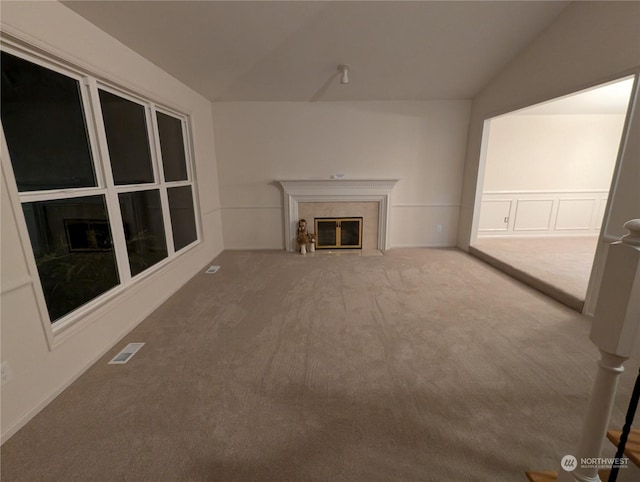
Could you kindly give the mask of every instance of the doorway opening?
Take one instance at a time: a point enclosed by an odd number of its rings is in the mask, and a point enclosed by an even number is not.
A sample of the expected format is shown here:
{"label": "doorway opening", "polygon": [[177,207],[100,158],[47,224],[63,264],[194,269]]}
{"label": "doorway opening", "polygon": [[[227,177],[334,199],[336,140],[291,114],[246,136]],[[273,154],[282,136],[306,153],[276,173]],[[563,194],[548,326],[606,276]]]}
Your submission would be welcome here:
{"label": "doorway opening", "polygon": [[616,163],[634,82],[632,76],[486,120],[483,136],[483,155],[480,162],[479,191],[476,204],[474,228],[469,252],[576,310],[582,312]]}

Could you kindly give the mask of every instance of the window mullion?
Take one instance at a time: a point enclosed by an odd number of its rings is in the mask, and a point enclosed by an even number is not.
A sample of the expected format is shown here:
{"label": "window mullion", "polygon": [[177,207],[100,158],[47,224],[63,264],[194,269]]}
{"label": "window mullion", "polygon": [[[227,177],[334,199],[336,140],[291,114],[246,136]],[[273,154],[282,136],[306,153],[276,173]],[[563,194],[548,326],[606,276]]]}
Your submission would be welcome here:
{"label": "window mullion", "polygon": [[188,118],[183,118],[182,123],[186,154],[187,154],[186,160],[188,177],[191,183],[192,195],[192,200],[194,208],[197,241],[201,241],[203,234],[202,219],[200,209],[199,192],[196,180],[196,173],[195,171],[192,130]]}
{"label": "window mullion", "polygon": [[186,163],[187,175],[187,180],[193,182],[194,177],[193,177],[191,157],[190,148],[188,126],[186,120],[182,117],[180,118],[181,122],[182,132],[184,143],[185,159]]}
{"label": "window mullion", "polygon": [[115,188],[111,166],[105,130],[99,96],[97,83],[95,79],[89,78],[89,84],[90,96],[93,109],[93,117],[95,121],[99,153],[104,180],[106,188],[106,201],[110,222],[119,275],[121,284],[127,283],[132,278],[131,273],[121,211],[118,194]]}
{"label": "window mullion", "polygon": [[167,248],[170,257],[175,253],[175,249],[173,236],[173,232],[168,199],[167,188],[163,185],[160,190],[161,200],[163,215]]}
{"label": "window mullion", "polygon": [[162,184],[164,180],[164,175],[161,163],[161,153],[157,125],[155,120],[156,118],[155,108],[152,104],[145,107],[145,114],[147,125],[147,132],[151,155],[154,174],[154,180],[156,185]]}
{"label": "window mullion", "polygon": [[33,191],[29,191],[18,194],[22,203],[29,202],[34,202],[46,200],[69,199],[87,196],[104,194],[105,190],[104,187],[94,187],[90,188],[81,188],[70,190]]}
{"label": "window mullion", "polygon": [[89,147],[91,152],[94,172],[97,187],[105,188],[105,175],[100,160],[101,157],[98,151],[97,132],[95,109],[92,108],[91,89],[92,78],[84,77],[80,84],[80,94],[81,102],[84,114],[87,131],[87,135],[89,139]]}
{"label": "window mullion", "polygon": [[168,183],[166,183],[166,187],[168,188],[185,186],[189,186],[193,184],[193,183],[194,182],[186,180],[188,181],[172,181]]}
{"label": "window mullion", "polygon": [[155,152],[155,161],[158,179],[161,185],[160,192],[164,224],[166,243],[169,256],[172,256],[175,252],[172,224],[171,219],[168,198],[167,190],[164,173],[164,168],[162,158],[162,152],[160,142],[159,129],[157,123],[157,114],[155,105],[151,105],[151,112],[152,116],[151,121],[152,128],[150,132],[151,136],[150,140],[153,146],[153,152]]}
{"label": "window mullion", "polygon": [[123,185],[115,186],[114,189],[117,193],[124,193],[153,190],[156,190],[160,187],[156,184],[138,184],[136,185]]}

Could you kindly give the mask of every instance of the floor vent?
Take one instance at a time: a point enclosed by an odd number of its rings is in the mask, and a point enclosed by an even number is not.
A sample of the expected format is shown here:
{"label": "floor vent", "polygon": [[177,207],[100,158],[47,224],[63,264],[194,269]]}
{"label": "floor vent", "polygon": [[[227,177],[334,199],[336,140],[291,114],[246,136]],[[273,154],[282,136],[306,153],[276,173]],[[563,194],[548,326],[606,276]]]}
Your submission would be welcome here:
{"label": "floor vent", "polygon": [[207,269],[205,273],[208,274],[215,274],[220,268],[220,266],[214,265],[212,265]]}
{"label": "floor vent", "polygon": [[128,362],[133,356],[145,343],[130,343],[113,358],[108,364],[124,364]]}

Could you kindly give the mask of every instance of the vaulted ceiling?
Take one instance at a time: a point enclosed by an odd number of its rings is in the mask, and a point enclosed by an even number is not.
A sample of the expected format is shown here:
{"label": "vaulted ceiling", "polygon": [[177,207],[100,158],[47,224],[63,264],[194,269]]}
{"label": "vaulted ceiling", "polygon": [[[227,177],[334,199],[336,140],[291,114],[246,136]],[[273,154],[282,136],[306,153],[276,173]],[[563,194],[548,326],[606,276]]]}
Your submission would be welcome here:
{"label": "vaulted ceiling", "polygon": [[[212,101],[293,101],[467,99],[474,97],[502,68],[556,18],[569,3],[560,1],[434,2],[408,1],[255,1],[65,1],[64,4]],[[340,85],[336,66],[342,63],[351,64],[349,85]]]}

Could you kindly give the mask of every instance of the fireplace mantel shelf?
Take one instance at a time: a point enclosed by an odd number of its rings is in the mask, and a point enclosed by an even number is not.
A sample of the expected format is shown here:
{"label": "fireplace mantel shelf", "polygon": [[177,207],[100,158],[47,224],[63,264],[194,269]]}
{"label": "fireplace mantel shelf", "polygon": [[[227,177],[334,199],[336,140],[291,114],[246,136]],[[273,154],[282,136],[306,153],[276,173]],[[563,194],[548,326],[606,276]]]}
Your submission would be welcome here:
{"label": "fireplace mantel shelf", "polygon": [[331,189],[357,188],[365,189],[373,188],[384,189],[392,189],[398,181],[398,179],[301,179],[295,180],[277,180],[285,190],[298,189],[324,188]]}
{"label": "fireplace mantel shelf", "polygon": [[298,180],[275,180],[283,187],[285,224],[285,246],[288,251],[294,251],[296,244],[295,237],[298,218],[298,202],[353,202],[374,201],[379,203],[379,222],[378,249],[389,249],[390,196],[393,188],[399,179],[300,179]]}

